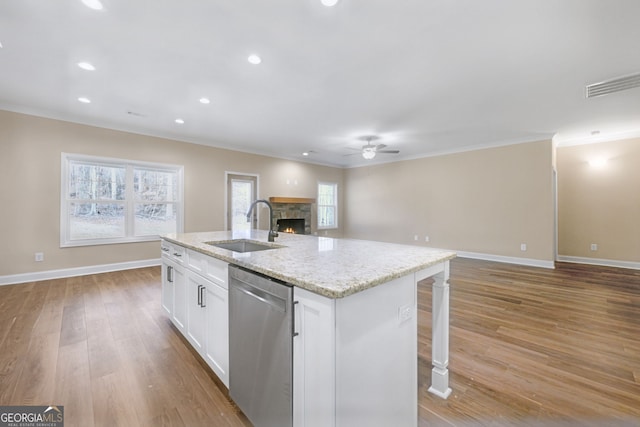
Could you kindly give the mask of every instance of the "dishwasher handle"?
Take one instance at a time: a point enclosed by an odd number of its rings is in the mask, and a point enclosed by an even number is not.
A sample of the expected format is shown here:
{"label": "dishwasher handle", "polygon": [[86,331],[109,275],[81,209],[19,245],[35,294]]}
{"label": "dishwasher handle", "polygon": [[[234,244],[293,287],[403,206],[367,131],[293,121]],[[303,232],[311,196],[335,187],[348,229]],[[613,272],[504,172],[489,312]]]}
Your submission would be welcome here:
{"label": "dishwasher handle", "polygon": [[281,312],[287,312],[286,307],[286,300],[277,297],[256,287],[241,281],[233,281],[232,284],[237,290],[249,296],[269,305],[275,309]]}

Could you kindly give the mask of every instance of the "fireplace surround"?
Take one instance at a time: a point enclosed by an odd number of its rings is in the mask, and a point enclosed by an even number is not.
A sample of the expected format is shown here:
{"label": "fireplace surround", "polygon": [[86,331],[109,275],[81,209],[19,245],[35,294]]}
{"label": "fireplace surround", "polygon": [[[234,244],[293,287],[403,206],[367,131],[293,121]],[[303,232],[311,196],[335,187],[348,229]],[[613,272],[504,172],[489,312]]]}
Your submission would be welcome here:
{"label": "fireplace surround", "polygon": [[[315,203],[315,199],[309,198],[277,197],[270,197],[268,201],[272,204],[273,212],[273,222],[272,227],[283,232],[280,228],[279,220],[299,220],[293,223],[304,221],[302,228],[298,223],[295,234],[311,234],[311,230],[313,206]],[[290,221],[284,221],[285,224]]]}

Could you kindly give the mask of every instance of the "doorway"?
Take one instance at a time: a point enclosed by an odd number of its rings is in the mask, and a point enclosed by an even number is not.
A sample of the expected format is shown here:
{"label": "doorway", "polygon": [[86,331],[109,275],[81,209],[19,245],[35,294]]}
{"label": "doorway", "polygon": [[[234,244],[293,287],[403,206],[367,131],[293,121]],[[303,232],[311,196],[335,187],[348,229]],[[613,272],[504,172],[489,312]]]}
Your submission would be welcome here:
{"label": "doorway", "polygon": [[227,206],[226,229],[233,231],[246,231],[257,228],[257,217],[254,210],[250,223],[247,221],[246,214],[251,204],[257,198],[258,176],[249,174],[239,174],[226,172],[227,190],[227,198],[226,202]]}

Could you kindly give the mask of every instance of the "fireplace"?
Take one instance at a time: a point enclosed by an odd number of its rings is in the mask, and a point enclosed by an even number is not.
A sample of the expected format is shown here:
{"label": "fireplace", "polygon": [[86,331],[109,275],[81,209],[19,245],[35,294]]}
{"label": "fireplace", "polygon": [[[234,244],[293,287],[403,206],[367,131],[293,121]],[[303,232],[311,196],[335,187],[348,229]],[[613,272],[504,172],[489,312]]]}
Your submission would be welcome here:
{"label": "fireplace", "polygon": [[312,226],[312,212],[314,209],[315,199],[307,198],[285,197],[270,197],[269,200],[272,205],[273,211],[273,222],[272,227],[280,232],[285,232],[289,227],[295,234],[311,234]]}
{"label": "fireplace", "polygon": [[305,234],[305,218],[294,218],[292,219],[277,219],[278,232],[282,232],[296,234]]}

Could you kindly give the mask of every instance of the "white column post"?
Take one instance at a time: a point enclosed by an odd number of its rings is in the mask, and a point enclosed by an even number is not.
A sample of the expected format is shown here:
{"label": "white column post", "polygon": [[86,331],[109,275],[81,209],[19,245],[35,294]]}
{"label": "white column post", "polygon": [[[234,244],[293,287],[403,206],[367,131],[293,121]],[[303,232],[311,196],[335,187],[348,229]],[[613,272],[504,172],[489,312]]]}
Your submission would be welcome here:
{"label": "white column post", "polygon": [[434,282],[432,287],[432,373],[431,386],[428,391],[444,399],[448,398],[452,390],[449,386],[448,358],[449,356],[449,290],[449,261],[445,261],[444,266],[444,271],[434,276]]}

